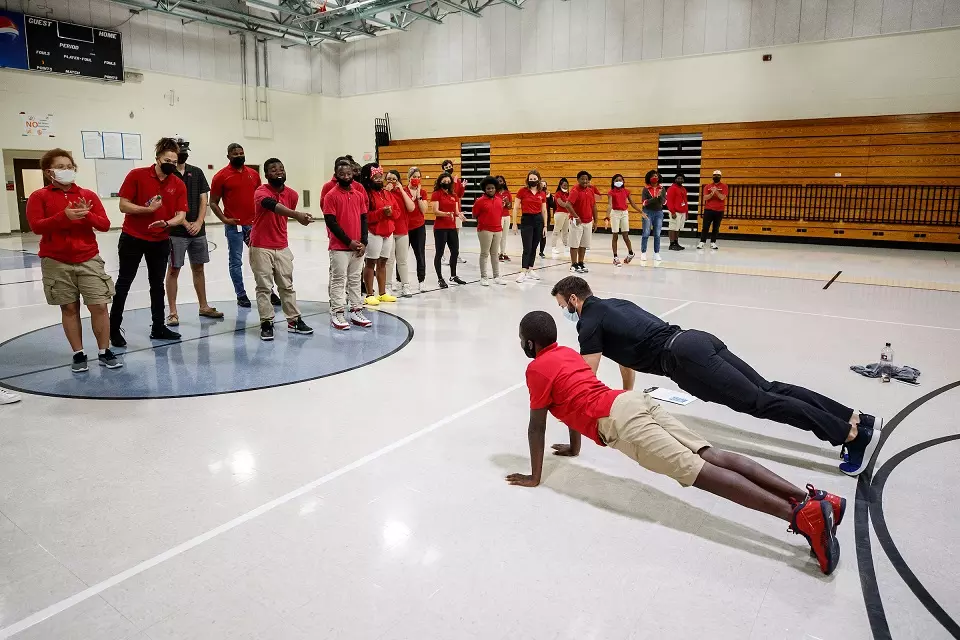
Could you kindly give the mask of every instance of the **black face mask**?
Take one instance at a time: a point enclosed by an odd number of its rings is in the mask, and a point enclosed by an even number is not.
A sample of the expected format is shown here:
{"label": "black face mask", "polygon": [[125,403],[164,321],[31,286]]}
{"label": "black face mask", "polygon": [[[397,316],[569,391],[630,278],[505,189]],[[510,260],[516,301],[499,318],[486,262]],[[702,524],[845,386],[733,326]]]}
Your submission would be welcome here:
{"label": "black face mask", "polygon": [[719,183],[721,180],[721,176],[713,176],[712,181],[715,183]]}
{"label": "black face mask", "polygon": [[342,179],[338,177],[337,180],[339,186],[345,189],[349,189],[353,182],[353,178],[346,179]]}
{"label": "black face mask", "polygon": [[448,167],[450,168],[443,168],[443,171],[452,175],[453,173],[453,167]]}
{"label": "black face mask", "polygon": [[536,350],[532,342],[528,341],[523,345],[523,350],[526,356],[531,359],[535,358],[537,354]]}
{"label": "black face mask", "polygon": [[538,187],[540,183],[538,182],[540,181],[527,181],[527,186],[530,188]]}
{"label": "black face mask", "polygon": [[285,183],[286,178],[284,175],[283,177],[271,178],[267,179],[268,183],[273,187],[279,189],[283,187]]}
{"label": "black face mask", "polygon": [[230,158],[230,165],[234,168],[242,168],[245,164],[245,156],[236,156]]}
{"label": "black face mask", "polygon": [[164,162],[159,165],[162,173],[166,175],[170,175],[176,172],[177,170],[176,164]]}
{"label": "black face mask", "polygon": [[452,187],[452,183],[448,183],[444,182],[445,183],[441,183],[441,188],[446,191],[450,191]]}
{"label": "black face mask", "polygon": [[179,154],[178,155],[178,164],[185,164],[188,158],[189,157],[187,153],[181,153]]}

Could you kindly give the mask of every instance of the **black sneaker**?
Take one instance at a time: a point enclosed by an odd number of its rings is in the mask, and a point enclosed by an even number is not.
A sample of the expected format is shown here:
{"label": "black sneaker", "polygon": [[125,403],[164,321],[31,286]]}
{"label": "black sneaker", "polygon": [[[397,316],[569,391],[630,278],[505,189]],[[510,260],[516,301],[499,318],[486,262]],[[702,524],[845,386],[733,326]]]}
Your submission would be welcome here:
{"label": "black sneaker", "polygon": [[87,356],[83,353],[74,353],[71,367],[72,373],[82,373],[88,371],[88,365]]}
{"label": "black sneaker", "polygon": [[541,259],[545,259],[546,257],[545,253],[540,251],[539,256]]}
{"label": "black sneaker", "polygon": [[108,347],[103,354],[98,355],[98,360],[100,365],[105,367],[108,369],[115,369],[123,367],[123,364],[112,351]]}
{"label": "black sneaker", "polygon": [[668,249],[668,250],[673,251],[677,251],[682,250],[680,246],[676,244],[671,244]]}
{"label": "black sneaker", "polygon": [[438,284],[440,289],[444,289],[448,288],[448,284],[441,278],[439,279],[438,280]]}
{"label": "black sneaker", "polygon": [[865,425],[861,419],[861,423],[858,427],[858,435],[850,442],[843,445],[841,449],[841,456],[844,461],[839,466],[840,471],[849,476],[856,477],[866,468],[879,443],[881,433]]}
{"label": "black sneaker", "polygon": [[244,308],[249,308],[253,305],[247,295],[238,296],[237,301],[238,306]]}
{"label": "black sneaker", "polygon": [[676,245],[677,249],[677,250],[682,251],[686,249],[686,247],[682,245],[678,244]]}
{"label": "black sneaker", "polygon": [[872,415],[868,414],[862,414],[861,412],[860,417],[859,425],[862,425],[870,429],[877,431],[881,430],[883,422],[882,418],[879,419]]}
{"label": "black sneaker", "polygon": [[454,276],[450,278],[452,282],[458,285],[467,285],[466,281],[463,280],[457,276]]}
{"label": "black sneaker", "polygon": [[261,323],[260,338],[263,341],[270,341],[274,340],[274,327],[272,321],[264,321]]}
{"label": "black sneaker", "polygon": [[270,297],[271,303],[274,306],[281,306],[282,302],[278,295],[275,292],[271,291]]}
{"label": "black sneaker", "polygon": [[308,335],[313,334],[313,329],[306,324],[302,319],[302,317],[299,317],[294,320],[290,320],[287,324],[289,333],[290,332],[303,335]]}
{"label": "black sneaker", "polygon": [[153,328],[150,335],[150,339],[155,340],[168,340],[175,341],[181,339],[181,334],[173,331],[164,325]]}
{"label": "black sneaker", "polygon": [[118,329],[116,330],[111,330],[110,339],[110,343],[115,347],[120,348],[124,348],[128,345],[123,335],[122,329]]}

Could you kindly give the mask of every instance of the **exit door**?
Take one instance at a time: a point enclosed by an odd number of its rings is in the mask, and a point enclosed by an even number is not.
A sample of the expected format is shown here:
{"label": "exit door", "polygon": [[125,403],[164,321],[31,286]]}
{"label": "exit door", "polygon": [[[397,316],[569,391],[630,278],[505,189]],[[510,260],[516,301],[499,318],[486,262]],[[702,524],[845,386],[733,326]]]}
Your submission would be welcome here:
{"label": "exit door", "polygon": [[44,176],[38,159],[14,159],[14,168],[15,186],[19,211],[20,227],[21,232],[29,232],[30,228],[26,215],[26,205],[30,194],[43,187],[48,183]]}

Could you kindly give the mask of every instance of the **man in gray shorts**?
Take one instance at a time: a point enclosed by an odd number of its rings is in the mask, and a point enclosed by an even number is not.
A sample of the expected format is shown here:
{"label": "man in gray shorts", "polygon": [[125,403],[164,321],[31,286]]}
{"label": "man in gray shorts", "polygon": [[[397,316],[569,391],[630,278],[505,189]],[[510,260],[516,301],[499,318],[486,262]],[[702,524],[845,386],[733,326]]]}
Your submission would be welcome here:
{"label": "man in gray shorts", "polygon": [[209,255],[204,223],[210,188],[203,172],[199,167],[185,163],[189,155],[189,141],[178,140],[180,151],[178,157],[177,174],[185,183],[188,196],[188,209],[185,224],[170,229],[171,254],[165,284],[169,308],[169,314],[166,319],[166,326],[179,326],[179,320],[176,302],[178,290],[178,277],[188,255],[199,305],[199,316],[218,319],[225,315],[209,305],[206,296],[204,266],[209,260]]}

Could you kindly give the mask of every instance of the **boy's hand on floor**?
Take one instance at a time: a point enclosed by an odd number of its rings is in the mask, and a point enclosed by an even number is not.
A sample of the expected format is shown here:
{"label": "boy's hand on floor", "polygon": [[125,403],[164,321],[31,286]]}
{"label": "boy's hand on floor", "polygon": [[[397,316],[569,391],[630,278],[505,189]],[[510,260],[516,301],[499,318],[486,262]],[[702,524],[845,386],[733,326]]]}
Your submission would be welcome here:
{"label": "boy's hand on floor", "polygon": [[524,487],[537,487],[539,484],[539,480],[535,479],[532,475],[528,475],[515,473],[505,477],[509,484]]}
{"label": "boy's hand on floor", "polygon": [[578,451],[574,451],[570,445],[566,444],[555,444],[551,446],[554,451],[554,455],[560,456],[571,457],[576,457],[579,453]]}

